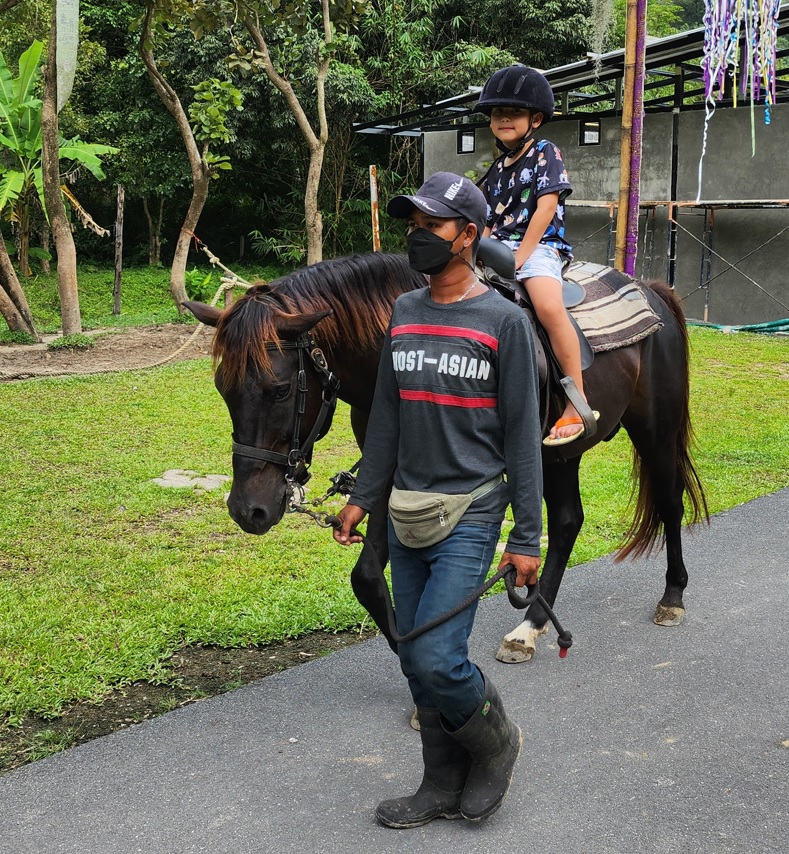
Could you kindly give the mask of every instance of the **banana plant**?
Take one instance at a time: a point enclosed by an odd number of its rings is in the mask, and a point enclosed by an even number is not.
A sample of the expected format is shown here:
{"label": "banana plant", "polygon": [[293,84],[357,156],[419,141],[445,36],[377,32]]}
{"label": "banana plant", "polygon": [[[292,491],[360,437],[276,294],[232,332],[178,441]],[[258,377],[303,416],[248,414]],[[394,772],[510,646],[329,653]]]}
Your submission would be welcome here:
{"label": "banana plant", "polygon": [[[19,266],[24,274],[28,274],[29,228],[31,208],[36,204],[45,212],[42,165],[41,112],[42,101],[36,97],[36,86],[41,76],[42,42],[36,41],[20,56],[18,76],[14,76],[0,51],[0,217],[18,224],[20,238]],[[59,160],[77,162],[99,179],[104,178],[100,156],[117,152],[112,146],[87,143],[76,137],[70,140],[59,139]],[[67,194],[64,199],[67,205],[69,200]]]}

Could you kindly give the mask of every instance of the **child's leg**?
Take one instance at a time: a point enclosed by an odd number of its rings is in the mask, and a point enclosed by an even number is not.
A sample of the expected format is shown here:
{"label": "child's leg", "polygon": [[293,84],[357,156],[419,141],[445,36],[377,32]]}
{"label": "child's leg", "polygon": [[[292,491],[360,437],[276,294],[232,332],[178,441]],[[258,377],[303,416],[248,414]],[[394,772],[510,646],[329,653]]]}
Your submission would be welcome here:
{"label": "child's leg", "polygon": [[[547,332],[555,355],[564,373],[572,378],[580,394],[586,399],[583,386],[580,349],[576,332],[568,316],[563,303],[561,282],[546,276],[534,276],[523,281],[540,322]],[[559,428],[553,427],[550,432],[551,438],[565,438],[581,432],[584,427],[580,424],[571,424]],[[578,413],[574,406],[568,401],[561,417],[566,418],[578,417]]]}

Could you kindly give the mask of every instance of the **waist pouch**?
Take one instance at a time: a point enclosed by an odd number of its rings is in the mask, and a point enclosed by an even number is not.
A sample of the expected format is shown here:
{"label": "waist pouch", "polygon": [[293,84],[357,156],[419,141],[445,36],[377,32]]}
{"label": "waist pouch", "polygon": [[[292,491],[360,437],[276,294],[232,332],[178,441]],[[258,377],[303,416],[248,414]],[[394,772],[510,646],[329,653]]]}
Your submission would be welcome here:
{"label": "waist pouch", "polygon": [[421,548],[431,546],[445,539],[458,523],[471,504],[477,499],[489,493],[503,481],[503,476],[500,474],[467,494],[447,494],[397,489],[393,487],[389,501],[388,510],[396,536],[403,545],[413,548]]}

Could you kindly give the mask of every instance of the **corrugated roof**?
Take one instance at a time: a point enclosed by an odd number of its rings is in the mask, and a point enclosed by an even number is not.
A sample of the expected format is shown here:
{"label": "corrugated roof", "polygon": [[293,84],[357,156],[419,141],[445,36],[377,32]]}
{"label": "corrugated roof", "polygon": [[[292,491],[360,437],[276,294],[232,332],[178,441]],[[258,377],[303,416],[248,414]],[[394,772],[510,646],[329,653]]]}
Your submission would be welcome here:
{"label": "corrugated roof", "polygon": [[[703,94],[702,73],[698,62],[703,57],[705,28],[701,27],[662,38],[649,40],[645,49],[645,66],[647,73],[644,100],[645,111],[671,110],[674,105],[674,90],[666,91],[679,81],[682,98],[681,108],[691,109],[700,107],[699,96]],[[544,71],[557,97],[557,109],[563,111],[555,118],[577,118],[579,113],[597,115],[616,114],[618,106],[616,89],[624,74],[624,50],[617,50]],[[396,115],[354,125],[356,132],[392,135],[419,135],[426,131],[457,129],[458,119],[471,126],[488,124],[483,120],[471,120],[481,87],[474,87],[465,93]],[[789,101],[789,69],[777,71],[776,101]],[[781,6],[778,17],[778,36],[789,35],[789,3]],[[789,55],[789,49],[777,53],[781,59]],[[614,87],[605,87],[613,81]],[[583,91],[592,88],[597,91]]]}

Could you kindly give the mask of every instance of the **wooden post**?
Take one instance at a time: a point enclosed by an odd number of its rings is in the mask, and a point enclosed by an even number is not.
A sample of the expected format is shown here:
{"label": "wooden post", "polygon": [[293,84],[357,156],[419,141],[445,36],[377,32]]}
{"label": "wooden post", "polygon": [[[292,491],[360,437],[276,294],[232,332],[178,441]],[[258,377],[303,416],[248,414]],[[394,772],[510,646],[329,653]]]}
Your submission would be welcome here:
{"label": "wooden post", "polygon": [[620,140],[620,163],[619,202],[617,216],[615,267],[623,272],[625,264],[626,242],[630,189],[631,141],[633,114],[633,103],[636,51],[637,23],[637,8],[638,0],[627,0],[626,13],[625,58],[624,70],[622,114]]}
{"label": "wooden post", "polygon": [[377,175],[377,169],[375,165],[370,165],[369,169],[370,181],[371,212],[372,226],[372,237],[373,251],[376,252],[380,251],[380,236],[378,198]]}
{"label": "wooden post", "polygon": [[113,307],[113,314],[118,315],[121,313],[122,256],[123,244],[123,226],[125,195],[123,185],[118,183],[117,192],[117,201],[115,231],[115,266],[113,296],[114,300]]}
{"label": "wooden post", "polygon": [[630,156],[629,193],[624,264],[623,269],[626,274],[632,277],[635,273],[638,244],[640,201],[640,186],[643,121],[643,100],[645,69],[646,23],[647,0],[637,0],[636,9],[636,39],[634,64]]}

